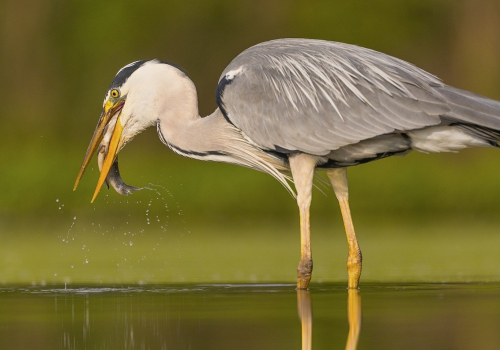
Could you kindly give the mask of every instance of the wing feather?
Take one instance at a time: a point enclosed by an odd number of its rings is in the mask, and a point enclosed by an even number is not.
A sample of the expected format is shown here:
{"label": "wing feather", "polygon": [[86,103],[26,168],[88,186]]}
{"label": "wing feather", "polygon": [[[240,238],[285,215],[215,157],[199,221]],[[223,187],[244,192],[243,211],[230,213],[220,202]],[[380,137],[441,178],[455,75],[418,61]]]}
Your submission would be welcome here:
{"label": "wing feather", "polygon": [[[244,51],[231,62],[222,74],[218,90],[217,102],[223,105],[226,118],[263,149],[294,152],[298,151],[316,155],[326,155],[334,150],[382,135],[418,129],[443,123],[443,118],[472,123],[480,120],[484,126],[500,129],[500,103],[444,85],[434,76],[406,62],[375,51],[351,45],[327,41],[300,39],[281,39],[259,44]],[[225,75],[235,71],[239,73]]]}

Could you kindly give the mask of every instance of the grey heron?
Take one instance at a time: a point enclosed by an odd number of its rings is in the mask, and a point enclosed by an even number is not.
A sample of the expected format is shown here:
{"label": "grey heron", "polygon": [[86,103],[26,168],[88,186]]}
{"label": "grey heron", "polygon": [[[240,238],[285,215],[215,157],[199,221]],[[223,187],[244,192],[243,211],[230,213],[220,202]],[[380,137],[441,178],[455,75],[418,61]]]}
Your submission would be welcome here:
{"label": "grey heron", "polygon": [[162,142],[180,155],[200,160],[223,162],[240,165],[270,174],[294,194],[287,180],[290,173],[294,183],[300,216],[301,257],[297,270],[297,289],[307,289],[313,268],[310,239],[310,208],[314,174],[317,169],[325,170],[339,202],[348,242],[348,288],[358,288],[362,264],[362,256],[356,237],[349,207],[346,168],[393,155],[401,155],[413,150],[425,152],[448,152],[470,147],[499,147],[500,133],[500,102],[446,85],[436,77],[404,61],[376,51],[344,43],[304,39],[280,39],[258,44],[242,52],[229,64],[220,77],[215,95],[218,108],[210,116],[199,117],[195,86],[182,69],[173,64],[155,59],[134,62],[120,69],[106,92],[102,112],[75,183],[75,190],[93,154],[97,151],[100,175],[92,202],[105,181],[123,195],[137,189],[122,182],[118,169],[117,154],[135,135],[154,125]]}

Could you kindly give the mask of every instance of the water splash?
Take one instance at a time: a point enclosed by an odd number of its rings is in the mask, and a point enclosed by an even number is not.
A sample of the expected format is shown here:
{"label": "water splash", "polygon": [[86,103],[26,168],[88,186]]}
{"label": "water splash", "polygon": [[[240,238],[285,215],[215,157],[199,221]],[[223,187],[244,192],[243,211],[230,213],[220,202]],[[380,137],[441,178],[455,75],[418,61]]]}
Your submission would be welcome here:
{"label": "water splash", "polygon": [[[150,184],[145,189],[150,190],[136,193],[129,197],[124,197],[107,193],[102,198],[101,206],[95,204],[90,213],[90,219],[81,215],[76,216],[68,214],[61,197],[55,199],[56,210],[67,217],[69,226],[65,234],[58,237],[63,245],[60,254],[68,254],[67,263],[64,270],[59,270],[55,280],[68,281],[77,280],[86,274],[92,274],[91,279],[99,280],[101,275],[109,275],[109,266],[116,268],[115,276],[126,276],[126,269],[135,269],[139,271],[147,271],[144,275],[140,275],[139,279],[146,282],[154,276],[149,266],[158,266],[157,274],[161,272],[163,266],[168,266],[177,254],[179,259],[182,254],[181,243],[184,236],[189,233],[181,206],[170,190],[160,185]],[[100,219],[94,214],[112,207],[116,208],[116,212],[127,213],[111,222],[108,218]],[[167,247],[173,247],[177,252],[173,255],[164,253]]]}

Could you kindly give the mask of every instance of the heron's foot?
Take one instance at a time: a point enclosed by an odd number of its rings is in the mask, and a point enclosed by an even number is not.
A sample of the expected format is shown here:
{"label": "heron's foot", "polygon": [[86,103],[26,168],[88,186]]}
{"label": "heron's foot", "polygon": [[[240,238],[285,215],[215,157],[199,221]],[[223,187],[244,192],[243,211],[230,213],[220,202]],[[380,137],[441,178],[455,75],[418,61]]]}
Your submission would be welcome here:
{"label": "heron's foot", "polygon": [[312,260],[301,260],[299,263],[297,270],[297,289],[302,290],[307,289],[311,278],[312,272],[313,264]]}
{"label": "heron's foot", "polygon": [[359,281],[361,273],[362,267],[362,255],[360,250],[352,254],[350,252],[347,260],[348,278],[348,289],[359,289]]}

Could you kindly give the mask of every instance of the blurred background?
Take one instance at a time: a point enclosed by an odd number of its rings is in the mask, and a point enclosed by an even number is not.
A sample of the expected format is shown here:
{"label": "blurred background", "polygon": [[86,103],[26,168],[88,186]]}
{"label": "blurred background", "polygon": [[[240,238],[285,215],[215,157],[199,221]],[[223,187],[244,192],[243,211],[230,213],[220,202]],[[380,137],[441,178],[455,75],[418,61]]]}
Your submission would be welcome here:
{"label": "blurred background", "polygon": [[[125,182],[136,186],[159,185],[125,198],[104,188],[94,204],[89,204],[99,174],[94,160],[75,193],[71,189],[101,111],[105,91],[119,68],[135,60],[155,58],[170,61],[184,67],[198,88],[200,115],[207,115],[216,108],[214,96],[218,78],[228,63],[244,49],[259,42],[282,37],[316,38],[350,43],[381,51],[410,62],[442,78],[445,83],[500,100],[500,3],[496,0],[366,0],[344,1],[320,0],[298,1],[275,0],[155,1],[79,1],[3,0],[0,4],[0,184],[0,283],[100,282],[104,283],[171,282],[293,282],[299,257],[298,212],[293,198],[270,176],[236,166],[200,162],[175,155],[159,141],[154,129],[147,130],[120,152],[120,167]],[[365,261],[363,281],[415,280],[436,281],[499,280],[500,211],[500,183],[498,175],[500,151],[491,149],[474,149],[455,154],[411,154],[405,157],[394,157],[349,169],[351,207]],[[312,206],[312,244],[315,261],[314,281],[341,281],[346,279],[345,263],[347,248],[338,205],[331,189],[318,183]]]}

